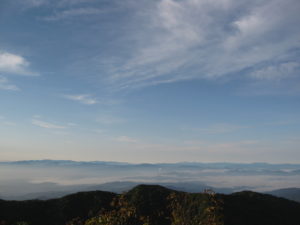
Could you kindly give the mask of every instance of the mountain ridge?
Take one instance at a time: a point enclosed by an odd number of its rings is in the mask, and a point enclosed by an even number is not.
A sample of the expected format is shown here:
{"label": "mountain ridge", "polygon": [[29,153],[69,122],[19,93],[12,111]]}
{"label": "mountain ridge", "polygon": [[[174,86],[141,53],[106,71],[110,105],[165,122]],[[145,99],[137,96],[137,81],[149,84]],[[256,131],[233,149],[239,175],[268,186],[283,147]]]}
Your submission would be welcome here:
{"label": "mountain ridge", "polygon": [[6,161],[0,161],[0,164],[38,164],[42,163],[47,164],[67,164],[78,164],[76,165],[83,164],[92,164],[113,165],[130,165],[134,166],[153,165],[205,165],[226,166],[233,165],[254,166],[274,166],[272,165],[281,166],[299,166],[300,164],[296,163],[280,163],[258,162],[245,163],[237,162],[194,162],[184,161],[180,162],[164,163],[131,163],[127,162],[111,161],[87,161],[65,160],[60,160],[46,159],[43,159],[39,160],[28,160]]}
{"label": "mountain ridge", "polygon": [[[278,225],[298,225],[300,221],[298,214],[300,210],[300,203],[277,197],[267,194],[263,194],[250,191],[243,191],[228,195],[220,194],[215,194],[210,192],[198,193],[188,193],[176,191],[157,185],[138,185],[127,192],[123,194],[117,194],[110,192],[97,191],[89,192],[81,192],[56,199],[47,200],[11,201],[0,200],[0,223],[8,225],[13,225],[19,222],[25,222],[22,224],[39,225],[53,225],[82,224],[86,225],[93,224],[97,225],[99,220],[111,216],[120,216],[123,212],[129,215],[123,225],[137,225],[142,224],[140,219],[148,218],[148,224],[155,225],[170,225],[174,219],[187,218],[206,221],[206,209],[212,207],[212,203],[215,201],[220,203],[220,208],[213,213],[222,213],[221,217],[224,225],[263,225],[267,224]],[[134,224],[127,222],[135,220]],[[191,221],[190,225],[194,225]]]}

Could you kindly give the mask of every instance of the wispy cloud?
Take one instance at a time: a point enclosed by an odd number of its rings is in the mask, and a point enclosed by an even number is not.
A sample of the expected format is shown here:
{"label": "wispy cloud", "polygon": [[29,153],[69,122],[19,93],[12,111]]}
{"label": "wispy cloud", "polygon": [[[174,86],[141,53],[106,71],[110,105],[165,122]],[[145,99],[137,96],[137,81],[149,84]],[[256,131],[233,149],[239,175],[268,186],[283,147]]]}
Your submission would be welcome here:
{"label": "wispy cloud", "polygon": [[80,4],[90,2],[95,2],[98,0],[60,0],[58,3],[59,6],[67,6]]}
{"label": "wispy cloud", "polygon": [[42,120],[32,119],[32,124],[37,126],[40,127],[48,129],[65,129],[68,127],[60,125],[56,124],[43,121]]}
{"label": "wispy cloud", "polygon": [[26,10],[33,8],[40,7],[44,5],[46,5],[51,1],[47,0],[17,0],[16,2],[19,7],[21,6],[21,9]]}
{"label": "wispy cloud", "polygon": [[234,132],[243,128],[245,128],[245,126],[234,125],[234,124],[221,123],[219,124],[215,124],[207,128],[199,129],[199,132],[202,133],[210,134],[227,133]]}
{"label": "wispy cloud", "polygon": [[108,115],[99,115],[96,120],[96,122],[103,124],[115,124],[122,123],[126,122],[126,120],[122,118],[116,116]]}
{"label": "wispy cloud", "polygon": [[56,130],[52,132],[53,134],[61,136],[66,136],[70,134],[69,132],[60,130]]}
{"label": "wispy cloud", "polygon": [[243,149],[251,149],[251,147],[253,147],[259,144],[260,144],[260,142],[256,140],[244,140],[240,141],[230,142],[218,143],[214,143],[216,144],[211,143],[205,147],[209,150],[220,151],[235,152],[239,152]]}
{"label": "wispy cloud", "polygon": [[16,126],[16,123],[8,121],[4,121],[3,124],[7,126]]}
{"label": "wispy cloud", "polygon": [[140,141],[130,138],[126,136],[122,137],[123,136],[116,138],[116,141],[121,142],[125,142],[130,145],[130,149],[138,151],[157,153],[171,153],[175,155],[179,154],[183,156],[191,155],[198,155],[197,157],[201,156],[205,158],[208,157],[210,160],[221,161],[225,159],[236,158],[235,153],[240,156],[238,158],[245,153],[251,155],[255,149],[257,155],[259,154],[259,150],[263,149],[266,145],[265,141],[251,140],[223,141],[219,142],[192,140],[187,140],[179,144],[169,143],[149,143]]}
{"label": "wispy cloud", "polygon": [[[244,75],[250,71],[269,67],[275,63],[283,64],[288,61],[292,61],[296,58],[290,50],[300,48],[299,40],[300,30],[298,25],[300,5],[298,0],[289,0],[285,1],[277,0],[250,1],[222,0],[215,1],[199,0],[186,0],[182,1],[170,0],[161,0],[152,2],[152,7],[141,6],[136,16],[135,24],[138,28],[134,34],[126,33],[127,36],[134,35],[137,40],[137,46],[132,46],[132,55],[117,62],[114,70],[110,71],[109,82],[119,88],[133,88],[162,83],[194,79],[214,79],[221,77],[239,74]],[[275,74],[269,74],[269,79],[278,78],[285,71],[280,71]],[[253,72],[251,76],[260,79],[257,72]],[[293,67],[299,71],[298,67]]]}
{"label": "wispy cloud", "polygon": [[88,16],[100,14],[104,12],[103,10],[95,8],[91,8],[87,7],[89,8],[82,8],[68,9],[56,12],[56,13],[50,16],[44,18],[44,20],[49,21],[56,21],[64,19],[73,18],[84,16]]}
{"label": "wispy cloud", "polygon": [[268,126],[282,126],[297,125],[300,123],[300,119],[288,119],[286,120],[279,120],[271,122],[267,122],[261,125]]}
{"label": "wispy cloud", "polygon": [[78,124],[70,122],[71,123],[67,123],[68,126],[70,127],[74,127],[78,126]]}
{"label": "wispy cloud", "polygon": [[[263,95],[268,96],[272,96],[276,95],[278,96],[299,95],[300,93],[300,86],[298,72],[297,73],[289,75],[279,75],[276,79],[275,77],[271,78],[263,77],[265,78],[256,78],[255,77],[256,81],[245,83],[241,88],[240,86],[237,90],[237,94],[244,96],[255,95],[259,96]],[[265,73],[259,73],[263,76],[267,76],[267,74]]]}
{"label": "wispy cloud", "polygon": [[220,123],[218,124],[214,124],[210,126],[202,128],[183,128],[184,131],[192,131],[201,134],[216,134],[229,133],[237,131],[244,128],[247,128],[247,126],[243,126],[232,124],[224,123]]}
{"label": "wispy cloud", "polygon": [[285,62],[287,63],[282,63],[277,65],[273,65],[267,66],[263,68],[256,70],[251,73],[250,72],[250,76],[256,79],[267,80],[279,80],[288,78],[293,77],[298,75],[300,66],[300,63],[296,62]]}
{"label": "wispy cloud", "polygon": [[0,124],[2,124],[6,126],[16,126],[16,123],[8,120],[3,116],[0,116]]}
{"label": "wispy cloud", "polygon": [[7,73],[17,74],[22,75],[29,75],[33,76],[38,74],[29,70],[29,62],[23,57],[22,56],[6,52],[1,52],[0,50],[0,72]]}
{"label": "wispy cloud", "polygon": [[93,105],[98,103],[98,101],[90,95],[88,94],[81,94],[77,95],[63,95],[64,98],[75,101],[79,102],[83,104],[89,105]]}
{"label": "wispy cloud", "polygon": [[105,133],[105,130],[99,129],[94,129],[92,130],[94,133],[101,134]]}
{"label": "wispy cloud", "polygon": [[0,76],[0,90],[5,90],[14,91],[18,91],[20,90],[16,85],[9,83],[8,79],[2,76]]}
{"label": "wispy cloud", "polygon": [[138,141],[139,140],[126,136],[119,136],[121,137],[117,137],[116,140],[118,142],[133,143],[137,143]]}

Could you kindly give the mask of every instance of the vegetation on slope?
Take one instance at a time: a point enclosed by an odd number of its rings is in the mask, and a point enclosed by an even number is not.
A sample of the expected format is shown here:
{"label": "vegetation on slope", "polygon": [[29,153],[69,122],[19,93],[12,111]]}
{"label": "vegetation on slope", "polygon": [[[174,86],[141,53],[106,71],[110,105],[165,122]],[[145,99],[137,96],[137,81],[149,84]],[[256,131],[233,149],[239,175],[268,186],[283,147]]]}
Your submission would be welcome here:
{"label": "vegetation on slope", "polygon": [[117,225],[249,225],[300,225],[300,220],[299,214],[300,210],[300,204],[298,203],[268,195],[251,192],[242,192],[229,195],[222,195],[209,191],[202,193],[187,193],[175,191],[156,185],[139,185],[126,193],[117,195],[109,192],[93,192],[79,193],[71,195],[58,199],[43,201],[34,200],[30,201],[0,201],[0,224],[3,225]]}
{"label": "vegetation on slope", "polygon": [[117,195],[113,193],[98,191],[91,192],[85,192],[69,195],[62,198],[44,201],[40,200],[16,201],[6,201],[0,200],[0,224],[16,224],[19,222],[25,222],[31,225],[64,225],[66,222],[75,218],[79,218],[83,220],[95,215],[103,208],[109,208],[111,200]]}

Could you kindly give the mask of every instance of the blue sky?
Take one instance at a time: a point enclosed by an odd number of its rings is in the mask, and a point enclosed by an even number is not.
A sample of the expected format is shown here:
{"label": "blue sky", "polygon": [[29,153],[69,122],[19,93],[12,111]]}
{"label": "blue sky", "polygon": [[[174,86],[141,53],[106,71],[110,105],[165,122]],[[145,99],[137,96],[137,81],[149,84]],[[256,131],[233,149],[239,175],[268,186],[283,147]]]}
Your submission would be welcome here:
{"label": "blue sky", "polygon": [[0,3],[0,160],[49,159],[94,160],[140,162],[167,162],[190,161],[213,162],[219,161],[234,162],[253,162],[262,161],[274,163],[283,162],[300,164],[300,57],[300,2],[296,0],[214,0],[121,0],[5,0]]}

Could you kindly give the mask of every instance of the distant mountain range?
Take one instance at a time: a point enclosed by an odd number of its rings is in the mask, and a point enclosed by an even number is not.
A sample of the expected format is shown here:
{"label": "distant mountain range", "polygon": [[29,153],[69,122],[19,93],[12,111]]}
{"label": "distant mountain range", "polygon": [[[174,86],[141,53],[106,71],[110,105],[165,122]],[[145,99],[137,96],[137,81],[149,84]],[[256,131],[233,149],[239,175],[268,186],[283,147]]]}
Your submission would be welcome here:
{"label": "distant mountain range", "polygon": [[[248,169],[252,168],[256,169],[260,168],[261,169],[272,169],[270,168],[279,169],[283,169],[300,170],[300,164],[274,164],[258,162],[250,163],[239,163],[217,162],[213,163],[193,162],[188,162],[166,163],[142,163],[136,164],[124,162],[104,161],[83,161],[61,160],[52,160],[46,159],[44,160],[34,160],[12,161],[0,161],[0,164],[9,165],[26,165],[61,166],[114,166],[147,167],[181,167],[179,166],[188,167],[192,167],[203,168],[210,169],[208,168],[221,169],[228,169],[233,168],[231,169],[239,168]],[[287,172],[292,172],[290,171],[284,171]]]}
{"label": "distant mountain range", "polygon": [[[212,189],[219,193],[227,194],[244,190],[251,190],[261,192],[266,192],[277,196],[299,201],[297,189],[285,189],[292,187],[300,188],[300,164],[283,164],[251,163],[247,164],[239,163],[209,163],[193,162],[163,163],[151,164],[147,163],[139,164],[133,164],[121,162],[106,162],[100,161],[84,162],[80,162],[68,160],[30,160],[28,161],[0,162],[0,198],[5,199],[23,200],[30,199],[46,199],[55,198],[80,191],[91,191],[95,190],[112,191],[118,193],[128,190],[139,184],[158,184],[174,190],[190,192],[200,192],[207,188]],[[278,189],[284,189],[279,191],[269,192]]]}
{"label": "distant mountain range", "polygon": [[[136,186],[142,184],[137,182],[110,182],[102,184],[89,186],[85,185],[71,186],[69,190],[61,191],[54,191],[44,192],[30,193],[22,195],[16,196],[8,196],[3,199],[13,199],[20,200],[37,199],[44,200],[62,197],[71,194],[75,193],[79,191],[109,191],[120,194],[129,190]],[[206,185],[200,182],[190,182],[182,183],[184,182],[173,183],[161,182],[159,183],[148,183],[148,185],[158,185],[174,190],[178,191],[182,191],[192,193],[197,193],[202,192],[207,189],[211,189],[217,193],[226,194],[230,194],[236,192],[238,187],[232,188],[217,188]],[[272,195],[284,198],[295,201],[300,202],[300,188],[288,188],[286,189],[281,189],[264,192],[263,193]],[[238,189],[244,190],[243,186]]]}
{"label": "distant mountain range", "polygon": [[299,215],[300,209],[300,203],[299,203],[270,195],[247,191],[235,193],[229,195],[219,194],[215,194],[210,191],[203,193],[192,194],[176,191],[156,185],[138,185],[122,195],[109,192],[98,191],[88,192],[83,192],[66,196],[61,198],[43,201],[39,200],[23,201],[6,201],[0,200],[0,224],[11,225],[81,225],[142,225],[146,224],[151,225],[172,225],[176,224],[185,225],[194,225],[198,224],[209,225],[267,225],[300,225],[300,219]]}
{"label": "distant mountain range", "polygon": [[[103,191],[109,191],[119,193],[125,192],[140,184],[156,185],[160,185],[173,190],[182,191],[193,193],[198,193],[203,191],[206,189],[211,189],[218,193],[224,193],[228,194],[234,192],[235,189],[231,188],[215,188],[204,184],[200,182],[179,182],[175,183],[169,182],[144,183],[123,181],[125,182],[112,182],[96,185],[78,185],[70,186],[63,191],[36,192],[22,195],[7,196],[3,199],[25,200],[32,199],[37,199],[44,200],[61,197],[70,194],[80,191],[94,191],[98,190]],[[240,187],[241,191],[244,188]],[[1,200],[1,195],[0,198]]]}
{"label": "distant mountain range", "polygon": [[300,202],[300,188],[288,188],[284,189],[280,189],[267,192],[265,193],[269,194],[279,197],[280,197],[295,201]]}

